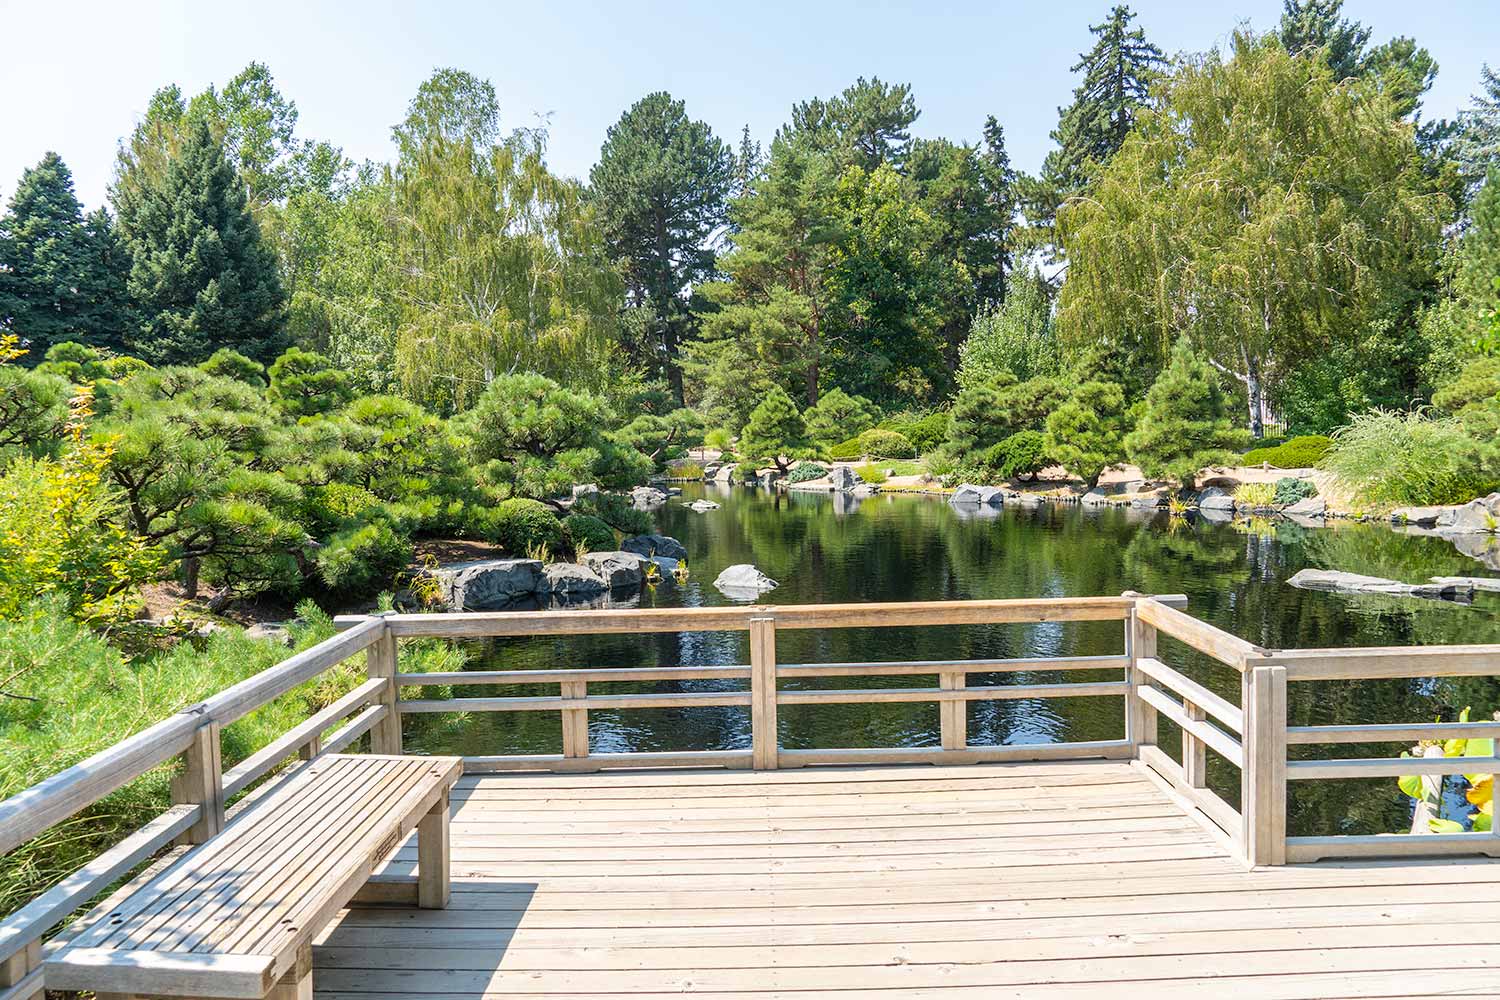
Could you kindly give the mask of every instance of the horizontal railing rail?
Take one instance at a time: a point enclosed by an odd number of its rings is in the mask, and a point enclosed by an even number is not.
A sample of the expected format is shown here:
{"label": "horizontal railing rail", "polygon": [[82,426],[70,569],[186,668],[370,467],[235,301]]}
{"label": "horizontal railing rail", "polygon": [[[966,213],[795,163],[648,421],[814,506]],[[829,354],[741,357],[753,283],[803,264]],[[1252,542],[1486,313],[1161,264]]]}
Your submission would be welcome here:
{"label": "horizontal railing rail", "polygon": [[[912,603],[358,616],[335,619],[341,632],[0,802],[0,852],[10,852],[163,764],[178,760],[170,807],[0,922],[0,1000],[30,1000],[41,995],[41,940],[71,913],[172,844],[202,843],[260,791],[252,787],[281,771],[285,762],[348,749],[367,734],[373,753],[401,753],[403,715],[451,712],[559,712],[563,753],[466,757],[468,770],[593,770],[605,767],[717,767],[765,769],[830,764],[1043,760],[1094,757],[1132,759],[1226,836],[1250,863],[1274,864],[1323,858],[1428,854],[1500,856],[1500,833],[1405,837],[1286,837],[1287,782],[1500,771],[1496,758],[1405,758],[1289,759],[1288,747],[1500,736],[1500,722],[1293,726],[1287,724],[1287,684],[1301,681],[1500,675],[1500,646],[1388,647],[1369,649],[1266,650],[1183,612],[1184,597],[1126,596]],[[747,631],[750,663],[412,673],[398,671],[398,640],[696,632]],[[1121,621],[1122,650],[1104,655],[810,663],[777,661],[778,630]],[[781,707],[883,703],[936,704],[941,722],[937,746],[809,749],[781,748],[777,720]],[[970,744],[966,709],[970,702],[1117,696],[1123,700],[1124,739],[992,746]],[[750,746],[728,750],[598,753],[590,749],[589,712],[698,707],[748,709]],[[368,679],[228,769],[220,761],[222,728],[362,652]],[[1240,675],[1239,705],[1169,664],[1157,649],[1162,635]],[[555,684],[555,695],[402,697],[402,690]],[[1237,810],[1207,786],[1206,755],[1210,750],[1241,771],[1241,804]],[[603,693],[590,685],[680,681],[724,682],[737,686],[716,690]],[[902,687],[815,687],[795,683],[833,678],[936,678]],[[1182,732],[1180,760],[1158,747],[1158,724],[1163,717]],[[1065,681],[1024,676],[1079,671],[1119,672],[1117,678]]]}

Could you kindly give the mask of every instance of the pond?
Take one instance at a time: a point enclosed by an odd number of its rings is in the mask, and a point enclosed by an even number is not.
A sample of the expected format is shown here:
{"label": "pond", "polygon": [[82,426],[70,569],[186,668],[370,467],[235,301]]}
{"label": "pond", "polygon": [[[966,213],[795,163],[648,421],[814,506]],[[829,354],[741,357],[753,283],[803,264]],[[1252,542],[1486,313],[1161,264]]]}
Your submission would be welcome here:
{"label": "pond", "polygon": [[[1284,521],[1216,525],[1140,510],[1053,505],[965,513],[934,497],[887,495],[864,498],[693,485],[656,512],[659,530],[680,540],[689,551],[687,582],[663,581],[624,604],[651,608],[733,604],[712,583],[724,566],[752,562],[781,585],[761,598],[765,604],[949,600],[1185,592],[1190,613],[1261,646],[1272,648],[1500,642],[1500,595],[1481,593],[1472,605],[1406,598],[1338,595],[1295,589],[1284,581],[1301,568],[1337,569],[1419,583],[1433,576],[1495,575],[1444,539],[1401,534],[1384,525],[1333,521],[1327,528],[1304,528]],[[1119,622],[779,631],[780,663],[1117,654],[1123,646]],[[745,632],[503,639],[470,644],[472,669],[744,664],[749,659]],[[1480,718],[1500,708],[1500,682],[1490,677],[1443,680],[1297,683],[1288,692],[1291,725],[1447,721],[1468,704]],[[783,706],[779,713],[781,746],[789,749],[939,745],[937,704]],[[1119,739],[1124,736],[1122,705],[1116,697],[969,702],[968,735],[974,745]],[[590,746],[599,752],[742,749],[751,743],[747,708],[590,711]],[[1292,782],[1288,821],[1291,835],[1354,834],[1405,831],[1411,807],[1390,779]],[[408,717],[409,744],[421,750],[469,755],[562,752],[559,714],[520,712]],[[1239,675],[1163,637],[1160,657],[1238,704]],[[979,677],[972,683],[1040,683],[1112,679],[1106,674],[1072,671]],[[936,678],[893,677],[783,683],[785,687],[936,686]],[[733,681],[590,686],[590,693],[737,688]],[[1209,752],[1210,785],[1233,804],[1238,802],[1238,771]],[[1299,748],[1329,756],[1395,756],[1401,746],[1367,745],[1344,748]],[[466,687],[462,695],[556,695],[556,686]],[[703,495],[722,507],[700,515],[680,505]],[[1162,746],[1176,754],[1174,726],[1162,720]]]}

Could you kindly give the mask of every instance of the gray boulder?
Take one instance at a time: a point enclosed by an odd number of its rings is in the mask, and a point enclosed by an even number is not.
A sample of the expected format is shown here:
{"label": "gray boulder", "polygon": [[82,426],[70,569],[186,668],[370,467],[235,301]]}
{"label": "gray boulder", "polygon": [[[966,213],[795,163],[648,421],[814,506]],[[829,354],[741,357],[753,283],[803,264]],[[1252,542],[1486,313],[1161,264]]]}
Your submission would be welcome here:
{"label": "gray boulder", "polygon": [[696,512],[703,513],[710,511],[719,509],[721,505],[716,502],[701,498],[696,500],[685,502],[681,505]]}
{"label": "gray boulder", "polygon": [[1202,511],[1232,512],[1234,508],[1234,501],[1232,496],[1224,490],[1216,487],[1209,487],[1202,490],[1197,499],[1197,507]]}
{"label": "gray boulder", "polygon": [[950,504],[959,505],[981,505],[1000,506],[1004,501],[1007,495],[1006,491],[996,487],[970,484],[964,484],[957,487],[949,499]]}
{"label": "gray boulder", "polygon": [[1490,496],[1473,500],[1461,506],[1445,508],[1436,519],[1435,526],[1442,533],[1481,533],[1494,532],[1500,524],[1500,494],[1491,494]]}
{"label": "gray boulder", "polygon": [[1137,509],[1157,509],[1165,505],[1165,498],[1157,495],[1143,495],[1132,498],[1130,502],[1131,507]]}
{"label": "gray boulder", "polygon": [[644,567],[647,561],[643,556],[632,552],[618,550],[614,551],[592,552],[586,554],[583,559],[584,565],[601,578],[612,588],[624,588],[640,586],[644,578]]}
{"label": "gray boulder", "polygon": [[737,564],[725,568],[714,581],[714,586],[727,596],[735,600],[754,600],[762,593],[776,588],[778,584],[760,571],[753,564]]}
{"label": "gray boulder", "polygon": [[575,500],[583,496],[590,495],[596,495],[600,492],[599,487],[595,484],[580,484],[572,486],[572,495]]}
{"label": "gray boulder", "polygon": [[1281,514],[1291,518],[1322,518],[1326,516],[1327,502],[1319,497],[1310,497],[1296,502],[1282,509]]}
{"label": "gray boulder", "polygon": [[1391,521],[1421,527],[1430,527],[1435,526],[1440,516],[1446,512],[1448,508],[1441,506],[1421,506],[1398,508],[1391,513]]}
{"label": "gray boulder", "polygon": [[729,484],[732,483],[736,466],[731,464],[722,466],[716,470],[712,478],[715,483]]}
{"label": "gray boulder", "polygon": [[1305,589],[1350,594],[1374,594],[1434,599],[1471,600],[1474,590],[1471,585],[1455,583],[1406,584],[1398,581],[1337,571],[1303,569],[1286,581],[1291,586]]}
{"label": "gray boulder", "polygon": [[871,497],[877,494],[879,491],[875,485],[861,482],[858,486],[854,487],[849,493],[851,497],[862,499]]}
{"label": "gray boulder", "polygon": [[781,477],[779,472],[775,469],[759,470],[756,475],[756,485],[766,488],[774,488]]}
{"label": "gray boulder", "polygon": [[1038,507],[1042,505],[1044,501],[1044,497],[1039,494],[1022,492],[1018,494],[1015,499],[1023,506],[1028,507]]}
{"label": "gray boulder", "polygon": [[1080,499],[1080,504],[1091,506],[1104,506],[1109,504],[1108,494],[1104,492],[1099,488],[1095,487],[1084,494]]}
{"label": "gray boulder", "polygon": [[684,546],[677,540],[668,536],[655,534],[633,536],[621,542],[621,549],[648,558],[655,556],[664,556],[671,559],[680,560],[687,559],[688,553]]}
{"label": "gray boulder", "polygon": [[546,565],[542,572],[538,593],[544,595],[565,596],[598,594],[610,588],[605,579],[586,565],[574,563],[554,563]]}
{"label": "gray boulder", "polygon": [[430,569],[427,574],[438,584],[440,602],[452,611],[494,610],[504,608],[518,599],[527,598],[537,592],[541,582],[542,562],[530,559],[495,559],[446,564]]}
{"label": "gray boulder", "polygon": [[631,492],[632,505],[638,509],[647,510],[659,507],[667,501],[667,494],[660,489],[650,486],[635,487]]}
{"label": "gray boulder", "polygon": [[1432,577],[1431,582],[1435,584],[1463,587],[1469,587],[1475,590],[1490,592],[1500,592],[1500,578],[1486,577]]}
{"label": "gray boulder", "polygon": [[838,465],[831,468],[828,476],[832,489],[837,492],[848,492],[853,490],[863,482],[849,465]]}

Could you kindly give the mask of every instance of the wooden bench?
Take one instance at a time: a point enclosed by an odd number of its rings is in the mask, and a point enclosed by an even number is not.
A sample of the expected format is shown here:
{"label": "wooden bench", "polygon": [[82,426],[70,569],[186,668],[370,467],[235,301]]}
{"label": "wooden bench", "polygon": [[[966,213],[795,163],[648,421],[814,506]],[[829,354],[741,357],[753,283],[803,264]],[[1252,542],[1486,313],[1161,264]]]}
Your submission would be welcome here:
{"label": "wooden bench", "polygon": [[45,981],[50,990],[94,990],[102,999],[146,996],[305,999],[312,997],[311,940],[352,898],[413,828],[418,830],[417,902],[424,908],[445,908],[449,897],[449,791],[463,770],[460,758],[330,755],[314,760],[232,820],[223,829],[104,914],[46,962]]}

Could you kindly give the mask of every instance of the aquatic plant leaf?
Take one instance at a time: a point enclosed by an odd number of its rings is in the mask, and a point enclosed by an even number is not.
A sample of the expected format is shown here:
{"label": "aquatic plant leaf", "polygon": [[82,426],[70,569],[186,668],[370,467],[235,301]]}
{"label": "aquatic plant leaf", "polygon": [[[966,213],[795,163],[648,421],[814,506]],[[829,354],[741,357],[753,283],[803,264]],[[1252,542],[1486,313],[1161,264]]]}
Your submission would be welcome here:
{"label": "aquatic plant leaf", "polygon": [[1433,818],[1429,820],[1429,827],[1431,832],[1441,834],[1461,833],[1465,832],[1463,825],[1457,821],[1448,819]]}

